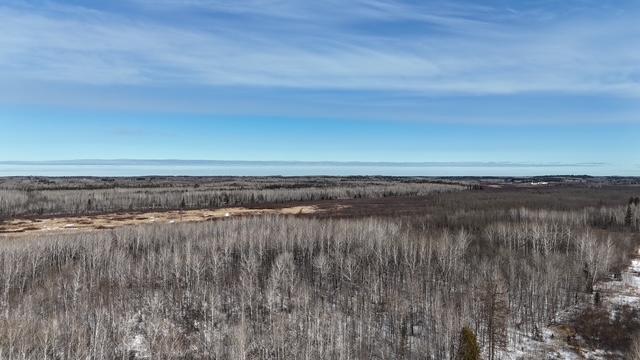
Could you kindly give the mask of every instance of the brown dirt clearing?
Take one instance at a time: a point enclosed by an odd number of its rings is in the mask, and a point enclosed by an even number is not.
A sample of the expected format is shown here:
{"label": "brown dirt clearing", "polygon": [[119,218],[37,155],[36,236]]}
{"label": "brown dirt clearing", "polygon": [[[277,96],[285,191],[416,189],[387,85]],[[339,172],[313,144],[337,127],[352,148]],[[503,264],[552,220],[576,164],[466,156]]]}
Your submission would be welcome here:
{"label": "brown dirt clearing", "polygon": [[96,215],[67,217],[60,217],[36,219],[13,219],[0,224],[0,234],[10,234],[14,235],[50,232],[65,232],[69,231],[111,229],[121,226],[160,223],[197,222],[229,217],[252,215],[307,215],[330,210],[325,208],[322,209],[314,205],[297,206],[278,208],[249,208],[239,207],[210,210],[192,210],[170,211],[138,213],[120,213]]}

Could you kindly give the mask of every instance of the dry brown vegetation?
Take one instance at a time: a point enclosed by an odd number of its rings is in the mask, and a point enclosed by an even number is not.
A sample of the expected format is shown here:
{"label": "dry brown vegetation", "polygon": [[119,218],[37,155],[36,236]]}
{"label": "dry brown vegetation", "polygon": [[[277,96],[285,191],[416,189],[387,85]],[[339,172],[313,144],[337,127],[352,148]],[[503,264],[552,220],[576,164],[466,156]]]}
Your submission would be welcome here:
{"label": "dry brown vegetation", "polygon": [[28,235],[34,233],[47,233],[100,230],[111,229],[124,226],[147,224],[161,224],[181,222],[199,222],[235,216],[288,214],[305,215],[337,210],[337,208],[319,208],[315,206],[308,205],[274,208],[254,208],[250,209],[244,208],[226,208],[211,210],[186,210],[139,213],[121,213],[105,214],[76,217],[52,217],[40,219],[34,218],[6,220],[0,224],[0,234],[15,234]]}
{"label": "dry brown vegetation", "polygon": [[[466,326],[475,334],[486,359],[498,358],[499,350],[518,340],[514,336],[535,336],[541,328],[553,321],[559,310],[592,299],[591,289],[597,280],[624,266],[638,245],[635,227],[626,223],[627,202],[612,206],[593,206],[560,210],[528,207],[529,197],[518,195],[492,202],[465,202],[460,192],[438,196],[439,201],[456,200],[458,211],[450,212],[444,207],[430,207],[431,211],[403,216],[361,216],[354,218],[275,216],[248,216],[209,222],[141,225],[88,233],[31,235],[2,239],[0,250],[0,357],[39,359],[210,359],[447,359],[457,353],[461,329]],[[628,336],[621,341],[596,335],[592,342],[622,349],[632,343]],[[631,204],[634,222],[640,215],[638,206]],[[587,316],[581,329],[592,329]],[[588,199],[590,189],[581,193]]]}

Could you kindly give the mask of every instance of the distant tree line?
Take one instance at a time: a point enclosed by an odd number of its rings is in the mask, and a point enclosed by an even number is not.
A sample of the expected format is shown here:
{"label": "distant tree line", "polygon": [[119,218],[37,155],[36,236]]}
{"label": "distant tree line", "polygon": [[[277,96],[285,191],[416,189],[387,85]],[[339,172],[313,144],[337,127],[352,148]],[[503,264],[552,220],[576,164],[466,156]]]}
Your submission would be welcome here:
{"label": "distant tree line", "polygon": [[393,182],[374,185],[365,183],[361,186],[345,185],[323,186],[313,186],[301,188],[265,188],[261,186],[229,189],[221,188],[188,187],[166,188],[126,188],[77,190],[32,190],[0,189],[0,219],[19,216],[70,215],[88,214],[106,212],[214,208],[249,205],[265,203],[278,203],[294,201],[309,201],[362,198],[375,198],[393,196],[420,196],[436,192],[460,190],[463,186],[435,183],[409,183]]}

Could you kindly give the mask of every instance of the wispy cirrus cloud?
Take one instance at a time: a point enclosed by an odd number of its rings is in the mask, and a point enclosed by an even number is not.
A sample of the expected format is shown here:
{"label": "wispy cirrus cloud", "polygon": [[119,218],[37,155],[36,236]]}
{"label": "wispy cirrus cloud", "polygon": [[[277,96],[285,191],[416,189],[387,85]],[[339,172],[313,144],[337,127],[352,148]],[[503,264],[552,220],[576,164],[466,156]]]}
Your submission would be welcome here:
{"label": "wispy cirrus cloud", "polygon": [[[0,104],[50,104],[77,107],[101,107],[243,115],[267,115],[394,119],[487,122],[638,122],[638,106],[629,106],[640,94],[640,49],[630,45],[640,34],[635,23],[640,7],[631,1],[569,1],[558,4],[535,1],[488,1],[480,5],[470,1],[433,1],[349,0],[340,1],[264,0],[237,1],[223,0],[127,0],[74,6],[62,1],[30,2],[9,0],[0,5],[0,79],[5,85],[0,91]],[[576,104],[558,111],[566,97],[627,99],[628,104],[595,109]],[[527,101],[515,111],[517,101],[501,103],[495,99],[533,95],[559,98],[551,111],[527,107]],[[491,96],[491,106],[465,101],[443,110],[432,99]]]}
{"label": "wispy cirrus cloud", "polygon": [[[159,84],[193,84],[211,86],[242,86],[361,90],[404,91],[451,94],[507,94],[525,92],[605,93],[623,96],[640,96],[640,51],[628,43],[640,35],[640,29],[632,25],[638,12],[607,18],[575,17],[565,21],[546,20],[540,15],[515,21],[526,13],[467,4],[445,5],[438,3],[419,5],[381,0],[332,2],[274,1],[259,0],[242,3],[227,1],[196,1],[178,2],[166,0],[158,2],[144,2],[134,17],[115,11],[71,7],[53,2],[46,6],[0,6],[0,18],[3,30],[0,34],[0,74],[1,78],[112,85]],[[164,20],[163,7],[180,8],[186,21]],[[187,24],[192,16],[201,27]],[[239,15],[233,20],[224,17],[231,13]],[[394,36],[393,32],[402,32],[404,36]],[[250,15],[253,22],[243,22]]]}
{"label": "wispy cirrus cloud", "polygon": [[590,162],[586,163],[580,162],[571,163],[553,162],[531,162],[479,161],[435,162],[377,162],[355,161],[254,161],[232,160],[200,160],[156,159],[152,160],[146,159],[80,159],[74,160],[26,161],[0,161],[0,165],[30,165],[35,166],[40,165],[63,166],[76,165],[80,166],[101,165],[155,165],[178,166],[230,166],[234,165],[257,166],[313,166],[324,167],[328,166],[343,167],[410,167],[419,168],[442,167],[467,168],[570,168],[579,167],[583,168],[602,167],[610,164],[599,162]]}

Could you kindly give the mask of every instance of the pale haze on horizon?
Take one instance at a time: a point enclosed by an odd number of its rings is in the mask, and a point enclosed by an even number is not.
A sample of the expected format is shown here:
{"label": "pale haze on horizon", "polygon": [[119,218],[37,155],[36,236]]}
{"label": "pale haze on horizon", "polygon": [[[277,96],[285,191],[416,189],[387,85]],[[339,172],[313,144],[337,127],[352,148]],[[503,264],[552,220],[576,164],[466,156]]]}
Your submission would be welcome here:
{"label": "pale haze on horizon", "polygon": [[[640,48],[634,45],[640,37],[640,2],[575,0],[556,2],[534,0],[446,1],[334,0],[327,1],[131,0],[99,2],[77,0],[25,1],[6,0],[0,4],[0,161],[39,161],[93,159],[154,159],[340,162],[432,163],[402,171],[399,166],[313,168],[300,174],[315,174],[454,175],[536,175],[551,174],[640,175]],[[40,168],[0,164],[0,175],[50,174]],[[89,168],[78,166],[59,172],[80,176]],[[298,174],[297,170],[274,168],[268,175]],[[198,166],[191,174],[219,174]],[[137,168],[125,174],[139,174],[146,169]]]}

